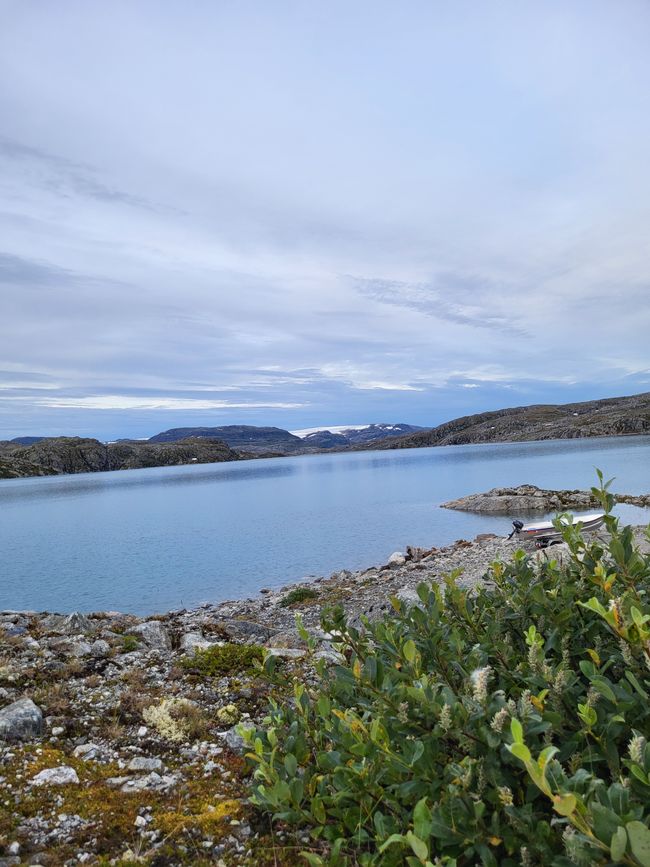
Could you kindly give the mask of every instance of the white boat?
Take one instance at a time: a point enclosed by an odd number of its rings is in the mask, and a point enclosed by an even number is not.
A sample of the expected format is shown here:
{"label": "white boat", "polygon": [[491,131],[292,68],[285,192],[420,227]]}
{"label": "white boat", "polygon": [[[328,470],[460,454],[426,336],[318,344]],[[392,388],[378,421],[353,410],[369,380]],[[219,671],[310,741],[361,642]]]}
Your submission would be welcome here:
{"label": "white boat", "polygon": [[[512,532],[508,538],[516,537],[522,539],[533,539],[540,548],[552,542],[561,539],[561,532],[555,528],[552,521],[544,521],[525,524],[519,520],[514,520]],[[597,530],[603,525],[605,514],[600,512],[572,516],[573,524],[585,532]]]}

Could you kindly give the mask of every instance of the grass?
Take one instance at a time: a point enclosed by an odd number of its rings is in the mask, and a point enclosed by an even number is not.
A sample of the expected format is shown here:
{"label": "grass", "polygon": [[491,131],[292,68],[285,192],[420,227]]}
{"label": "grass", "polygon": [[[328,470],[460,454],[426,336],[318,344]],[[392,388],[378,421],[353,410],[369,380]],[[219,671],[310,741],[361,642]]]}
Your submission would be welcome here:
{"label": "grass", "polygon": [[307,587],[300,587],[291,591],[284,597],[280,600],[279,604],[283,607],[292,607],[298,604],[314,600],[318,598],[318,593],[312,589]]}

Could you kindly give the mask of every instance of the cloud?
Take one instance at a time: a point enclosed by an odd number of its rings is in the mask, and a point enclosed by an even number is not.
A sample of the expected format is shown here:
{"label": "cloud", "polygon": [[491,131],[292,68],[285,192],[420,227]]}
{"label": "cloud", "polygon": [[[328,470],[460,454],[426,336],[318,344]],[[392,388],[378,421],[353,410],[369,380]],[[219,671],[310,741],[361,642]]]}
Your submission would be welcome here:
{"label": "cloud", "polygon": [[303,405],[298,403],[264,402],[234,402],[223,400],[206,400],[186,398],[139,397],[124,395],[101,395],[84,397],[30,398],[30,402],[37,406],[59,409],[120,410],[146,410],[189,411],[193,412],[220,409],[295,409]]}

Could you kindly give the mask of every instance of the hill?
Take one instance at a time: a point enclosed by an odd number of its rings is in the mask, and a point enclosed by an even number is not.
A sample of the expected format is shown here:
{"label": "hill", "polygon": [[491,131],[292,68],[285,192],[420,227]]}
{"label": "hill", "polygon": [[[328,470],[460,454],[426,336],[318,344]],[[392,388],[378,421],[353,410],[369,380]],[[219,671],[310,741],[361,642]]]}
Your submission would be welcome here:
{"label": "hill", "polygon": [[210,463],[239,460],[241,456],[220,440],[201,438],[190,438],[171,443],[156,444],[145,442],[124,441],[117,443],[104,444],[95,439],[73,437],[46,438],[28,446],[13,442],[0,442],[0,478],[12,478],[92,472],[200,463]]}
{"label": "hill", "polygon": [[510,441],[515,442],[524,441],[629,435],[650,433],[650,392],[632,396],[558,405],[535,405],[511,408],[467,416],[450,421],[428,430],[386,439],[368,446],[357,446],[356,448],[391,449]]}
{"label": "hill", "polygon": [[261,427],[245,425],[230,425],[217,427],[199,427],[170,429],[157,434],[149,439],[149,443],[169,443],[188,438],[216,438],[222,441],[232,448],[245,450],[247,453],[256,455],[289,454],[304,450],[304,444],[301,439],[285,430],[275,427]]}

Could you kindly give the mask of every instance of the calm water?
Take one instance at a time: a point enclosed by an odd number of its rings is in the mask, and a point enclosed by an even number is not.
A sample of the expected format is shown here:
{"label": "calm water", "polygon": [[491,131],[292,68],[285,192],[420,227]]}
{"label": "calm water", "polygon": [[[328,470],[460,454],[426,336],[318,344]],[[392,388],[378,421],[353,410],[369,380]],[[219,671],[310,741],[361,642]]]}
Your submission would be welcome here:
{"label": "calm water", "polygon": [[[144,613],[255,594],[262,587],[275,587],[306,576],[381,563],[392,552],[409,544],[429,547],[491,531],[504,535],[510,530],[508,517],[488,517],[439,509],[440,502],[500,485],[531,483],[550,488],[583,488],[595,483],[595,465],[616,479],[614,490],[630,493],[650,493],[650,436],[592,440],[462,446],[402,451],[309,456],[204,466],[178,467],[0,482],[0,607],[63,611],[113,609]],[[648,511],[620,506],[620,515],[632,523],[649,522]]]}

